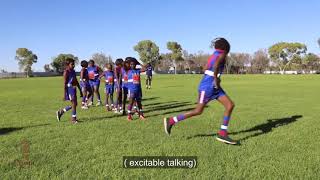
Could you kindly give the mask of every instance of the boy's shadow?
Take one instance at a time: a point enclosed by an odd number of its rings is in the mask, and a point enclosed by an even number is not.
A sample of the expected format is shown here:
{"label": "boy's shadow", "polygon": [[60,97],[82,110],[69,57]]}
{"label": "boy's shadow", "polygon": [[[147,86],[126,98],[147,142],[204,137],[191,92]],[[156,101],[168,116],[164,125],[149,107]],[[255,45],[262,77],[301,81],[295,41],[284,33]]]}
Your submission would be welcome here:
{"label": "boy's shadow", "polygon": [[[235,135],[240,134],[242,133],[255,132],[257,132],[253,134],[240,139],[239,140],[239,141],[246,140],[250,138],[265,134],[269,133],[270,132],[274,129],[279,127],[287,125],[294,122],[303,117],[302,115],[294,115],[294,116],[276,119],[268,119],[266,123],[260,124],[253,127],[249,129],[236,132],[232,132],[228,134]],[[212,134],[200,134],[190,137],[186,138],[189,139],[197,137],[206,137],[213,136],[217,135],[214,133],[210,133]]]}
{"label": "boy's shadow", "polygon": [[12,132],[18,131],[23,129],[32,128],[44,126],[51,125],[49,124],[42,124],[38,125],[35,125],[23,127],[12,127],[4,128],[0,128],[0,135],[3,135],[8,134]]}

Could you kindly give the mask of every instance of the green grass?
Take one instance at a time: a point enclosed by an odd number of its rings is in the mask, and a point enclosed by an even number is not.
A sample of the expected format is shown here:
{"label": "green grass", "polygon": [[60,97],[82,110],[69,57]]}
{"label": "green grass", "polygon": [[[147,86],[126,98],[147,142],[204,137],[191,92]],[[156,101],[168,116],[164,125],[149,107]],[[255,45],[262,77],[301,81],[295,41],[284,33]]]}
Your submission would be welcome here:
{"label": "green grass", "polygon": [[[165,136],[162,125],[162,120],[164,116],[174,115],[194,107],[197,97],[197,88],[201,75],[160,75],[154,77],[154,85],[152,90],[143,92],[145,99],[142,103],[146,112],[147,121],[135,120],[129,123],[125,118],[105,111],[103,107],[93,107],[86,111],[78,109],[78,117],[82,122],[75,125],[70,124],[70,112],[63,117],[61,122],[57,122],[55,118],[55,110],[68,104],[62,101],[62,77],[0,80],[0,103],[2,107],[0,111],[0,179],[138,179],[249,179],[315,179],[320,177],[320,148],[319,102],[320,76],[312,75],[287,76],[283,75],[227,75],[223,77],[222,85],[236,105],[229,129],[233,138],[242,140],[240,146],[231,146],[216,141],[213,135],[219,128],[224,108],[218,102],[211,102],[202,115],[179,123],[173,130],[171,137]],[[198,156],[198,167],[194,169],[122,169],[122,157],[131,155],[138,156]],[[22,166],[18,163],[23,157],[21,142],[24,138],[30,142],[30,166]],[[296,115],[303,116],[295,119],[289,118]]]}

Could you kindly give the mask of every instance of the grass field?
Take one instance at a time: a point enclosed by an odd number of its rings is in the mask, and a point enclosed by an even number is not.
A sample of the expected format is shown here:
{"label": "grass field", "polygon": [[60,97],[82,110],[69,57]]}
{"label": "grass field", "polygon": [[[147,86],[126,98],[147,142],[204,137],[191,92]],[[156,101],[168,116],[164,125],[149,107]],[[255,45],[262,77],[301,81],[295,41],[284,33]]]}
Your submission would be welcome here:
{"label": "grass field", "polygon": [[[173,128],[171,138],[164,134],[162,117],[172,115],[192,109],[197,98],[197,88],[201,75],[160,75],[154,77],[153,89],[143,92],[144,98],[143,103],[147,121],[136,120],[129,122],[123,117],[105,111],[103,107],[93,107],[88,110],[78,110],[78,117],[81,122],[75,125],[70,124],[70,112],[63,117],[61,122],[56,121],[55,112],[59,107],[63,107],[68,104],[62,101],[62,77],[0,80],[0,103],[2,107],[0,111],[0,179],[165,179],[307,179],[318,179],[320,175],[320,132],[319,117],[320,107],[319,102],[320,76],[314,75],[294,75],[290,76],[282,75],[227,75],[223,77],[222,85],[236,105],[229,129],[233,138],[241,140],[241,145],[237,146],[227,145],[216,141],[214,137],[220,126],[223,111],[223,107],[216,102],[211,102],[202,115],[182,122]],[[122,169],[122,156],[198,156],[198,167],[194,169]],[[29,166],[20,163],[24,156],[21,140],[29,141],[30,148]]]}

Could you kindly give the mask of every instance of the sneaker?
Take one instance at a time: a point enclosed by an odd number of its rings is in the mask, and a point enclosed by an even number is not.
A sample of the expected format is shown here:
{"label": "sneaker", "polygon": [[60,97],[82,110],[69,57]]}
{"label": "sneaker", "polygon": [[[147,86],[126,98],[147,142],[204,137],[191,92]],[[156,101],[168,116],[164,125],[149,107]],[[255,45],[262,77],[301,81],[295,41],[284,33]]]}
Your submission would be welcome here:
{"label": "sneaker", "polygon": [[101,106],[102,104],[99,100],[96,105],[97,106]]}
{"label": "sneaker", "polygon": [[77,124],[78,122],[78,120],[74,117],[71,118],[71,123],[73,124]]}
{"label": "sneaker", "polygon": [[140,120],[145,120],[145,119],[144,115],[141,115],[139,116]]}
{"label": "sneaker", "polygon": [[129,121],[132,121],[132,115],[129,114],[127,117],[128,122]]}
{"label": "sneaker", "polygon": [[78,122],[78,120],[72,120],[71,123],[73,124],[77,124]]}
{"label": "sneaker", "polygon": [[229,144],[233,145],[237,145],[238,143],[239,142],[232,139],[228,136],[224,136],[218,135],[216,138],[218,141]]}
{"label": "sneaker", "polygon": [[164,125],[164,129],[166,134],[169,135],[171,134],[171,130],[173,126],[173,125],[170,124],[169,119],[170,118],[165,118],[163,119]]}
{"label": "sneaker", "polygon": [[56,116],[58,123],[60,121],[62,116],[64,112],[63,110],[59,109],[60,110],[56,111]]}
{"label": "sneaker", "polygon": [[88,109],[88,107],[84,105],[80,108],[85,110]]}

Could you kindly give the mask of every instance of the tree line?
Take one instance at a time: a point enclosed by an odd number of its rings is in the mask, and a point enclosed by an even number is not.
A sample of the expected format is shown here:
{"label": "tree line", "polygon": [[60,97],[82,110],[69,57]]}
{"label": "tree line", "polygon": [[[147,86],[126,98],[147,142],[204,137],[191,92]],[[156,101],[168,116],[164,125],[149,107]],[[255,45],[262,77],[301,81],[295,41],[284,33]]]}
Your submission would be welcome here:
{"label": "tree line", "polygon": [[[313,53],[307,52],[307,47],[305,44],[297,42],[280,42],[271,46],[267,49],[260,49],[252,54],[244,53],[229,53],[228,60],[225,66],[225,73],[232,74],[240,74],[249,73],[256,74],[263,73],[266,71],[276,71],[282,73],[287,70],[304,71],[305,73],[317,71],[320,71],[320,57]],[[140,59],[143,63],[151,63],[156,71],[166,73],[170,72],[175,73],[201,73],[204,71],[207,61],[211,54],[200,51],[196,53],[190,53],[182,48],[182,47],[178,42],[172,41],[167,42],[168,53],[160,53],[159,48],[156,43],[150,40],[142,40],[136,44],[133,48],[139,55]],[[37,62],[38,58],[37,55],[27,48],[17,48],[15,59],[18,61],[19,69],[24,72],[29,76],[32,74],[32,65]],[[79,65],[79,58],[72,54],[60,54],[52,58],[52,63],[44,65],[45,72],[55,72],[62,73],[64,69],[64,63],[67,58],[71,58],[75,59],[75,63]],[[97,65],[102,67],[107,63],[113,63],[113,58],[109,55],[100,52],[92,55],[91,59],[95,61]],[[320,47],[320,37],[317,41]],[[213,42],[211,42],[210,47],[213,48]]]}

